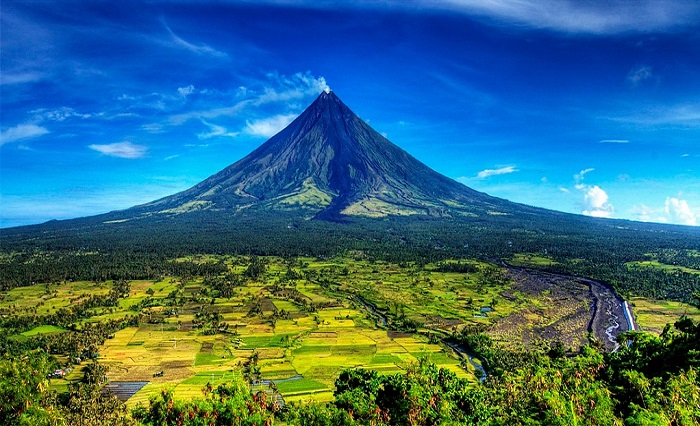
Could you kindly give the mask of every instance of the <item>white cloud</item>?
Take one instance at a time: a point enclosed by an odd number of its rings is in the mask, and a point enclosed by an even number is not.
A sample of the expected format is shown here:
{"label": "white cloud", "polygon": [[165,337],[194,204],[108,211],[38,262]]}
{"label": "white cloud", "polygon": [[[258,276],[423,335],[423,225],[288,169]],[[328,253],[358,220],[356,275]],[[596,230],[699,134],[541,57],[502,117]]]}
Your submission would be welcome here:
{"label": "white cloud", "polygon": [[645,81],[651,79],[653,76],[652,67],[648,66],[638,66],[629,71],[627,75],[627,82],[634,87],[638,86]]}
{"label": "white cloud", "polygon": [[614,212],[614,208],[608,201],[608,196],[606,192],[595,184],[594,186],[588,186],[582,189],[584,192],[584,207],[583,214],[588,216],[610,218]]}
{"label": "white cloud", "polygon": [[582,210],[582,214],[589,216],[608,218],[612,217],[615,208],[608,202],[608,194],[601,188],[597,185],[592,185],[594,186],[584,184],[585,175],[595,170],[594,168],[587,168],[574,175],[575,184],[575,188],[583,192],[584,196]]}
{"label": "white cloud", "polygon": [[209,132],[204,132],[197,135],[199,139],[207,139],[215,137],[234,137],[238,135],[238,132],[229,132],[225,127],[210,123],[204,120],[200,121],[209,128]]}
{"label": "white cloud", "polygon": [[93,144],[88,146],[88,148],[99,152],[105,155],[129,159],[134,159],[144,157],[148,149],[142,145],[137,145],[127,141],[109,144]]}
{"label": "white cloud", "polygon": [[267,118],[253,121],[246,121],[245,133],[256,136],[270,137],[274,135],[284,128],[296,118],[297,114],[282,114]]}
{"label": "white cloud", "polygon": [[674,197],[667,197],[663,206],[659,208],[654,208],[644,204],[635,205],[631,212],[641,221],[648,222],[673,223],[672,224],[697,226],[700,218],[700,215],[695,213],[686,200]]}
{"label": "white cloud", "polygon": [[185,87],[179,87],[177,90],[180,96],[184,98],[185,98],[194,92],[195,89],[193,85],[189,85]]}
{"label": "white cloud", "polygon": [[671,223],[696,226],[697,224],[697,216],[690,208],[686,200],[671,197],[667,197],[664,210]]}
{"label": "white cloud", "polygon": [[477,177],[479,179],[483,179],[492,176],[513,173],[519,171],[513,166],[507,166],[502,168],[494,169],[488,169],[478,172]]}
{"label": "white cloud", "polygon": [[82,113],[76,112],[73,108],[67,107],[62,107],[57,109],[52,110],[48,110],[43,108],[30,111],[31,114],[36,114],[38,120],[42,120],[42,119],[54,121],[62,122],[70,118],[79,118],[86,119],[92,117],[92,114]]}
{"label": "white cloud", "polygon": [[7,129],[0,132],[0,146],[4,145],[4,144],[26,139],[37,137],[41,136],[50,132],[46,128],[30,123],[24,123]]}

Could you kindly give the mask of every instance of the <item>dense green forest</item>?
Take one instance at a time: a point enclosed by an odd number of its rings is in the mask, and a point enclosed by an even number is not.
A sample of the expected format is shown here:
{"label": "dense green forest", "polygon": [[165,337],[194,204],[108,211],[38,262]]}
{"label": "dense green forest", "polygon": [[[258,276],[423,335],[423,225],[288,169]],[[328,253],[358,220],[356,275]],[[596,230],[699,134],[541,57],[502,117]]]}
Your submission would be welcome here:
{"label": "dense green forest", "polygon": [[451,258],[496,259],[507,261],[517,254],[527,253],[552,259],[550,264],[533,266],[554,272],[584,276],[608,283],[620,294],[685,301],[690,301],[694,293],[700,291],[700,276],[680,269],[664,270],[637,267],[630,262],[655,260],[668,265],[693,268],[700,264],[700,231],[694,228],[623,221],[613,221],[562,214],[545,223],[537,220],[528,221],[526,216],[459,219],[402,218],[396,217],[379,220],[355,218],[345,223],[303,220],[300,216],[257,212],[249,215],[241,214],[233,224],[217,216],[189,213],[186,219],[178,215],[113,223],[109,223],[110,214],[80,219],[80,227],[72,227],[73,221],[53,221],[41,225],[1,230],[0,287],[6,289],[38,282],[59,282],[65,280],[149,279],[175,272],[166,259],[195,253],[272,255],[286,257],[301,256],[324,257],[360,252],[374,258],[400,263],[418,261],[427,263]]}

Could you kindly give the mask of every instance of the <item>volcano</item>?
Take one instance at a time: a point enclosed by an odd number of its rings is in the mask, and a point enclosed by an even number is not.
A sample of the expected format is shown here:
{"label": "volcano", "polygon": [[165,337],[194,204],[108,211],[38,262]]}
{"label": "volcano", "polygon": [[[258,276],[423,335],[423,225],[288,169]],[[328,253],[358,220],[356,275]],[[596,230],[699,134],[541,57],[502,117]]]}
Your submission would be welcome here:
{"label": "volcano", "polygon": [[185,253],[249,253],[297,256],[325,256],[347,251],[395,256],[399,259],[415,256],[433,257],[437,252],[458,256],[508,257],[514,253],[534,253],[573,247],[571,257],[582,258],[581,250],[613,256],[621,246],[649,244],[643,254],[670,241],[686,241],[687,247],[697,247],[695,231],[680,227],[587,217],[527,206],[487,195],[437,173],[382,136],[356,115],[332,92],[324,92],[289,125],[245,157],[189,189],[143,205],[93,216],[0,230],[0,245],[13,248],[107,252],[119,250],[178,255]]}
{"label": "volcano", "polygon": [[393,215],[422,215],[435,217],[456,216],[480,216],[484,214],[507,214],[522,210],[538,210],[508,202],[476,191],[434,171],[385,138],[349,109],[333,91],[323,93],[289,125],[244,158],[187,190],[126,211],[135,214],[179,214],[205,210],[235,213],[245,210],[266,210],[301,211],[309,218],[337,221],[352,216],[383,217]]}

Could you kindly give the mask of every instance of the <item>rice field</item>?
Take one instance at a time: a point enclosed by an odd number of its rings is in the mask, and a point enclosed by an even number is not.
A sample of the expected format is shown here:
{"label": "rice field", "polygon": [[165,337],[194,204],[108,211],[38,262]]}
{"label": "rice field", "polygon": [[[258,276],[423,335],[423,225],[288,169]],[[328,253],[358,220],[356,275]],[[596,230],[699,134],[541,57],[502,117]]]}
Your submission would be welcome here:
{"label": "rice field", "polygon": [[[482,272],[497,266],[473,261],[473,272],[440,272],[438,265],[400,265],[360,258],[339,258],[327,259],[299,258],[292,261],[274,257],[265,258],[266,273],[254,279],[245,276],[247,257],[206,255],[177,259],[198,262],[224,262],[232,273],[243,278],[228,298],[218,297],[218,292],[201,276],[187,278],[169,276],[157,281],[131,281],[129,298],[120,299],[117,307],[94,309],[85,321],[97,321],[141,313],[154,321],[119,330],[99,348],[99,362],[108,367],[108,380],[136,392],[126,400],[129,406],[145,402],[163,388],[172,389],[175,396],[181,398],[199,397],[206,383],[216,385],[242,374],[256,388],[274,387],[287,401],[312,399],[322,401],[331,399],[335,379],[343,369],[355,367],[373,369],[384,375],[401,371],[424,356],[463,377],[478,381],[472,364],[463,365],[452,349],[428,335],[443,336],[466,325],[491,325],[541,300],[521,293],[519,297],[503,297],[513,292],[509,280],[488,281]],[[93,294],[106,294],[112,286],[108,283],[73,282],[17,288],[5,293],[0,308],[33,313],[48,313]],[[203,313],[217,315],[224,328],[205,333],[210,325],[198,326]],[[383,323],[382,318],[414,324],[415,331],[404,332],[392,330]],[[58,327],[41,326],[25,332],[25,338],[39,333],[66,332]],[[65,389],[67,381],[52,380],[55,389]],[[70,380],[81,379],[77,367]]]}

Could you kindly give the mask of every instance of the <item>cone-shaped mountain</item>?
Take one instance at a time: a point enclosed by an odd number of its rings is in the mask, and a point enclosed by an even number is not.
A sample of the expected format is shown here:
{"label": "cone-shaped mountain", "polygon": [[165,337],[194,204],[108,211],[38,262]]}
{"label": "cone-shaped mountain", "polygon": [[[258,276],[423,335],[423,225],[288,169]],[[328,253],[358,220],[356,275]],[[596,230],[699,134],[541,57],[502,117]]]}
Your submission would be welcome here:
{"label": "cone-shaped mountain", "polygon": [[380,217],[390,215],[427,215],[431,216],[501,214],[517,210],[537,210],[495,198],[473,190],[434,171],[382,136],[356,115],[332,92],[323,92],[304,112],[285,128],[244,158],[186,191],[131,209],[135,213],[184,213],[195,210],[238,211],[244,209],[303,210],[308,217],[334,220],[353,215]]}

